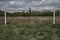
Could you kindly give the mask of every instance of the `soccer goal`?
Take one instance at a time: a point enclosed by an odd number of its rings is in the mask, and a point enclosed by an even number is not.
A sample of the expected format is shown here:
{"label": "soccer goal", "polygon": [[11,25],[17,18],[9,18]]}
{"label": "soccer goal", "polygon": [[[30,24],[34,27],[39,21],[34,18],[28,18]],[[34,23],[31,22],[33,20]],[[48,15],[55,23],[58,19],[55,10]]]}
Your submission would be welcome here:
{"label": "soccer goal", "polygon": [[[8,11],[5,11],[5,16],[4,19],[5,19],[5,25],[7,25],[7,22],[9,24],[9,23],[14,23],[15,24],[15,23],[23,22],[24,21],[27,22],[28,20],[27,19],[29,19],[28,17],[21,17],[20,15],[22,15],[25,12],[24,10],[22,12],[21,10],[18,10],[17,12],[11,12],[11,10],[10,10],[10,13],[8,13]],[[55,16],[55,11],[50,11],[53,12],[52,21],[53,24],[56,24],[56,16]],[[35,17],[30,17],[30,18],[35,18]],[[21,14],[19,15],[19,14]],[[20,11],[21,11],[21,12]],[[20,12],[20,13],[19,12]],[[17,16],[16,15],[17,15]],[[38,18],[38,17],[37,17]],[[41,17],[40,18],[41,18]],[[31,19],[30,19],[31,20]],[[36,19],[35,20],[36,20]]]}

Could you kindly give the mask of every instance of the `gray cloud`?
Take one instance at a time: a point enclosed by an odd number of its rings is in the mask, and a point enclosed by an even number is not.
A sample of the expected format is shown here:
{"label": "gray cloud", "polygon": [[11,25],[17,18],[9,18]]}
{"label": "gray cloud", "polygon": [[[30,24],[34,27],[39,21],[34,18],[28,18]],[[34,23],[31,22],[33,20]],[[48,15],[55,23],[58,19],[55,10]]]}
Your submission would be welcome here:
{"label": "gray cloud", "polygon": [[3,10],[8,7],[8,9],[26,9],[26,10],[30,7],[35,10],[43,10],[48,9],[52,10],[53,9],[60,9],[60,0],[0,0],[0,9],[4,9]]}

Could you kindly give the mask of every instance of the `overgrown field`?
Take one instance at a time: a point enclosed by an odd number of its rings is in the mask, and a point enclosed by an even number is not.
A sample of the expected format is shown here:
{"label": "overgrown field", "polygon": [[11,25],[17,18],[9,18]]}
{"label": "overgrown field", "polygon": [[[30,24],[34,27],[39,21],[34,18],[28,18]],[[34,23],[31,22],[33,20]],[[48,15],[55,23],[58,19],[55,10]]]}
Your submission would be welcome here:
{"label": "overgrown field", "polygon": [[30,24],[32,23],[22,23],[20,24],[13,25],[11,24],[6,26],[2,25],[0,25],[0,40],[60,40],[60,25],[58,24],[52,25],[54,24],[48,24],[34,23]]}
{"label": "overgrown field", "polygon": [[[53,25],[52,22],[53,19],[52,18],[54,17],[50,16],[42,16],[38,17],[7,17],[7,24],[8,25],[4,26],[4,17],[0,17],[0,23],[3,25],[0,25],[0,40],[60,40],[60,25],[58,24]],[[60,16],[55,17],[57,18],[56,21],[57,19],[56,23],[58,21],[60,24]]]}

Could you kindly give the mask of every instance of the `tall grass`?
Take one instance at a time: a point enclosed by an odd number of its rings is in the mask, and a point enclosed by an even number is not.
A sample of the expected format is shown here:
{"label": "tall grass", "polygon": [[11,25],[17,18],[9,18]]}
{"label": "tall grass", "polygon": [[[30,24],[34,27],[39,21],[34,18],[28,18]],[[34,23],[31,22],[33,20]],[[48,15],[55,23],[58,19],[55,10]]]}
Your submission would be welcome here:
{"label": "tall grass", "polygon": [[0,25],[0,40],[60,40],[60,25],[55,24],[57,25],[47,24],[33,23],[34,24],[26,23],[20,23],[22,24],[17,25],[19,24],[13,25],[11,24],[6,26],[2,25]]}

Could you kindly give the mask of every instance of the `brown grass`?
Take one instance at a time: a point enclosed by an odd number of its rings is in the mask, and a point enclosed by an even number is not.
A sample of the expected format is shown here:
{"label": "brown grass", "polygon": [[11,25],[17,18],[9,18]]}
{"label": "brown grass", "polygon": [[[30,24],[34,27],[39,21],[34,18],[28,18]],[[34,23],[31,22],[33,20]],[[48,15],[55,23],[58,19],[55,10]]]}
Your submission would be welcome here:
{"label": "brown grass", "polygon": [[[25,23],[29,22],[30,23],[37,22],[41,23],[42,22],[48,22],[52,23],[53,17],[49,16],[42,16],[44,17],[41,16],[39,17],[7,17],[7,23],[22,23],[27,22]],[[60,16],[56,16],[56,23],[59,23],[60,21]],[[0,23],[4,22],[4,17],[0,17]]]}

